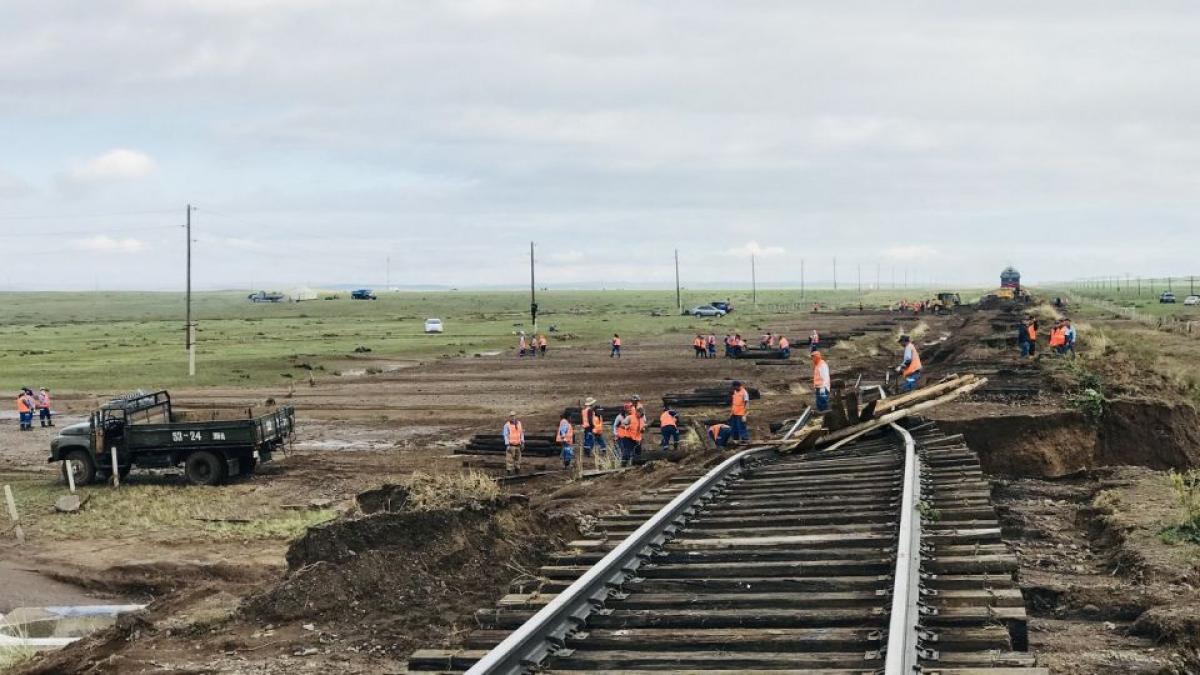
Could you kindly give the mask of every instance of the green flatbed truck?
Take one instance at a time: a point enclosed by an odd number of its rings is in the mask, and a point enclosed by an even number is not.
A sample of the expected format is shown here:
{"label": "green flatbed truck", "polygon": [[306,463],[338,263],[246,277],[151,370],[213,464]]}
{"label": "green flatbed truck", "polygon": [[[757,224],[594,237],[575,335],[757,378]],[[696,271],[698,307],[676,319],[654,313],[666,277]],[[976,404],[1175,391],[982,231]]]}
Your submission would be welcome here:
{"label": "green flatbed truck", "polygon": [[[248,409],[245,416],[232,419],[214,419],[202,421],[186,421],[184,414],[173,409],[170,394],[165,390],[151,393],[139,392],[113,399],[92,413],[88,421],[63,428],[51,443],[49,462],[63,462],[63,472],[71,471],[77,484],[87,484],[111,477],[113,470],[123,477],[133,468],[166,468],[183,466],[186,479],[195,485],[218,485],[231,476],[252,474],[258,462],[270,460],[274,451],[283,445],[294,433],[294,409],[287,405],[255,417]],[[114,447],[116,452],[115,468],[113,458]]]}

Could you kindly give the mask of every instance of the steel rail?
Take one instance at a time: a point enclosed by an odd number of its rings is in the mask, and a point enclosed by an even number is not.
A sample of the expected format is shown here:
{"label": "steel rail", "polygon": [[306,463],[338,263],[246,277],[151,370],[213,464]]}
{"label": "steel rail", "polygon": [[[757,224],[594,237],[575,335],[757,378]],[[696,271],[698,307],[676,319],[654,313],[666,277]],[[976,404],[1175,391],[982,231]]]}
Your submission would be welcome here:
{"label": "steel rail", "polygon": [[891,611],[887,638],[885,668],[885,675],[910,675],[917,672],[919,649],[921,532],[921,521],[918,511],[918,499],[920,495],[920,478],[919,463],[912,434],[895,422],[890,427],[903,437],[905,453],[901,510]]}
{"label": "steel rail", "polygon": [[[599,610],[612,591],[633,576],[652,550],[666,542],[682,524],[681,519],[694,514],[695,509],[730,479],[740,474],[752,458],[777,451],[772,446],[746,449],[730,457],[689,486],[626,538],[615,548],[469,669],[466,675],[515,675],[535,669],[545,658],[564,645],[569,634],[583,626],[590,615]],[[805,423],[812,413],[810,408],[801,416]]]}

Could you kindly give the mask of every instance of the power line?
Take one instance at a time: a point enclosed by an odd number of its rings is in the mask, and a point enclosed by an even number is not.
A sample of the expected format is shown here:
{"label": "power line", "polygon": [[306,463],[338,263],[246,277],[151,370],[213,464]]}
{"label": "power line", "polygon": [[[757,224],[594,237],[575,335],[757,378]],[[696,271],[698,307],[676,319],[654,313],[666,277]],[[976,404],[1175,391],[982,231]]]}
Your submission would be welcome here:
{"label": "power line", "polygon": [[48,219],[92,219],[147,215],[164,215],[176,213],[174,210],[149,210],[145,211],[135,211],[119,212],[103,214],[90,213],[73,215],[67,214],[63,215],[39,214],[0,214],[0,220],[25,220]]}

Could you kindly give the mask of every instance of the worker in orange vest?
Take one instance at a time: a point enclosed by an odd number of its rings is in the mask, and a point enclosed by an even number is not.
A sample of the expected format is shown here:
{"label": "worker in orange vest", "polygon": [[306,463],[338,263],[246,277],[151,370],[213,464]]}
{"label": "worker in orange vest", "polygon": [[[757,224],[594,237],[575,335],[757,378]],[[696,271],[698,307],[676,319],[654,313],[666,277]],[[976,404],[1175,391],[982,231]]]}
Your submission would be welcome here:
{"label": "worker in orange vest", "polygon": [[37,409],[39,414],[40,427],[54,427],[52,418],[51,405],[51,398],[49,390],[43,386],[40,391],[35,400]]}
{"label": "worker in orange vest", "polygon": [[740,441],[749,441],[750,437],[745,418],[748,412],[749,394],[740,381],[733,381],[731,391],[731,412],[729,422],[734,439]]}
{"label": "worker in orange vest", "polygon": [[539,349],[541,356],[545,357],[547,352],[548,342],[546,336],[543,334],[537,337],[537,345]]}
{"label": "worker in orange vest", "polygon": [[1028,322],[1028,333],[1030,338],[1029,355],[1034,357],[1036,354],[1037,333],[1039,324],[1036,318],[1030,318]]}
{"label": "worker in orange vest", "polygon": [[819,349],[820,339],[818,331],[815,329],[813,329],[810,334],[810,352],[816,351]]}
{"label": "worker in orange vest", "polygon": [[922,364],[918,350],[907,335],[902,335],[898,341],[904,347],[902,363],[896,367],[896,372],[900,373],[903,380],[900,384],[900,391],[905,392],[911,391],[916,388],[922,373]]}
{"label": "worker in orange vest", "polygon": [[1060,318],[1051,330],[1049,341],[1049,346],[1054,353],[1061,354],[1065,352],[1064,348],[1066,344],[1066,327]]}
{"label": "worker in orange vest", "polygon": [[20,389],[16,398],[16,406],[19,418],[19,430],[24,431],[31,430],[34,406],[33,398],[29,394],[29,389]]}
{"label": "worker in orange vest", "polygon": [[815,407],[817,412],[825,412],[829,410],[829,406],[831,382],[829,367],[820,351],[813,351],[811,355],[813,366],[813,387],[815,399]]}
{"label": "worker in orange vest", "polygon": [[703,336],[701,334],[697,334],[693,340],[694,358],[707,358],[707,352]]}
{"label": "worker in orange vest", "polygon": [[595,410],[596,399],[589,397],[584,402],[584,406],[581,411],[581,422],[583,430],[583,449],[585,456],[591,457],[593,447],[597,447],[602,450],[608,450],[603,434],[603,419],[599,412]]}
{"label": "worker in orange vest", "polygon": [[561,450],[561,457],[564,468],[570,468],[574,457],[574,430],[573,426],[565,416],[560,420],[556,434],[556,441],[559,445]]}
{"label": "worker in orange vest", "polygon": [[611,343],[610,358],[619,358],[621,354],[621,348],[622,344],[620,336],[618,334],[614,334]]}
{"label": "worker in orange vest", "polygon": [[522,454],[525,447],[525,436],[522,422],[518,419],[516,411],[511,411],[502,430],[502,435],[505,445],[505,462],[506,474],[511,475],[519,473]]}
{"label": "worker in orange vest", "polygon": [[787,337],[781,335],[779,339],[779,348],[784,359],[790,359],[790,342]]}
{"label": "worker in orange vest", "polygon": [[519,335],[519,340],[518,344],[519,352],[519,357],[525,357],[528,347],[528,343],[527,338],[523,330]]}
{"label": "worker in orange vest", "polygon": [[632,401],[626,401],[622,413],[614,419],[614,434],[617,438],[620,451],[621,462],[623,466],[631,465],[633,459],[640,451],[643,435],[644,422],[638,413]]}
{"label": "worker in orange vest", "polygon": [[716,338],[714,333],[710,333],[706,340],[707,354],[707,358],[714,359],[716,358]]}
{"label": "worker in orange vest", "polygon": [[726,448],[732,435],[732,428],[727,424],[719,424],[710,425],[707,431],[709,436],[719,448]]}
{"label": "worker in orange vest", "polygon": [[680,434],[678,428],[678,416],[676,412],[668,407],[664,406],[660,418],[661,449],[665,451],[670,447],[678,449]]}

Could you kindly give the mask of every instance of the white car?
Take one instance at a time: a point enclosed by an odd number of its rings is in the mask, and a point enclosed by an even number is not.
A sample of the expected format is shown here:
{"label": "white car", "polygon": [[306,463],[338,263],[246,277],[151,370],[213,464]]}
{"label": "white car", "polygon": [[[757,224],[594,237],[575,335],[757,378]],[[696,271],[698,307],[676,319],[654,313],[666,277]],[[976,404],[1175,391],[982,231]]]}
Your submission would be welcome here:
{"label": "white car", "polygon": [[1184,300],[1183,304],[1187,306],[1191,306],[1200,305],[1200,295],[1189,295]]}
{"label": "white car", "polygon": [[694,317],[723,317],[726,313],[725,311],[710,305],[701,305],[693,308],[687,313]]}
{"label": "white car", "polygon": [[425,320],[424,327],[424,333],[444,333],[444,326],[441,319],[433,318]]}

